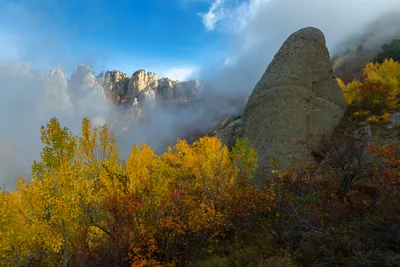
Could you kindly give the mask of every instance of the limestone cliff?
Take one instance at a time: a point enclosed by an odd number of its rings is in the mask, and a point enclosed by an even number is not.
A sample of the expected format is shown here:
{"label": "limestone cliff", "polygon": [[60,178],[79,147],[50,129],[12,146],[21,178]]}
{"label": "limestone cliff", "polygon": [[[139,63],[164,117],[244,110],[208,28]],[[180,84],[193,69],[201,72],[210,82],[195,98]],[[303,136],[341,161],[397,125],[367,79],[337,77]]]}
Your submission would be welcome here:
{"label": "limestone cliff", "polygon": [[138,70],[129,78],[126,74],[119,71],[111,71],[103,72],[97,77],[109,98],[114,100],[118,104],[126,108],[130,108],[134,106],[142,108],[153,108],[158,105],[175,105],[183,103],[200,91],[202,87],[199,81],[175,81],[168,78],[160,78],[154,73],[143,70]]}
{"label": "limestone cliff", "polygon": [[128,87],[130,79],[128,78],[126,74],[117,70],[113,70],[115,71],[110,71],[102,72],[97,78],[104,89],[107,98],[112,100],[116,103],[126,105],[132,104],[133,99],[131,93],[130,95]]}
{"label": "limestone cliff", "polygon": [[52,103],[57,106],[65,106],[74,110],[82,110],[89,115],[107,117],[107,107],[108,103],[113,103],[121,115],[128,120],[146,118],[151,111],[158,107],[176,107],[182,105],[191,100],[193,100],[197,93],[201,91],[202,87],[199,81],[175,81],[168,78],[160,78],[154,73],[143,70],[139,70],[135,72],[130,76],[118,70],[101,72],[97,77],[89,66],[79,65],[73,72],[69,79],[60,66],[58,66],[49,72],[46,78],[46,98],[53,100]]}

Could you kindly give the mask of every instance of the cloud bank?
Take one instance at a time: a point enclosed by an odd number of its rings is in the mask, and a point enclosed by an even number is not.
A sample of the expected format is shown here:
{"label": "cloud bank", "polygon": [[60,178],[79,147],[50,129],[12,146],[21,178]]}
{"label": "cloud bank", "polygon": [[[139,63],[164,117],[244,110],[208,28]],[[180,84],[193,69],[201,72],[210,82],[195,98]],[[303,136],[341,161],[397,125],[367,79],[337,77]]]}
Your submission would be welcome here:
{"label": "cloud bank", "polygon": [[[205,14],[203,20],[204,27],[208,30],[218,31],[225,36],[229,44],[226,58],[210,71],[204,71],[201,76],[211,80],[223,92],[234,92],[249,94],[286,38],[292,33],[304,27],[312,26],[321,29],[325,35],[327,43],[331,56],[340,49],[348,48],[339,46],[354,35],[361,35],[372,28],[372,23],[390,13],[400,13],[400,1],[396,0],[277,0],[258,0],[240,1],[227,0],[223,1],[215,1],[210,7],[208,13],[214,13],[215,6],[224,11],[222,15],[213,21],[212,30],[205,21]],[[376,36],[376,44],[392,34],[392,29],[388,30],[377,28],[382,33]]]}

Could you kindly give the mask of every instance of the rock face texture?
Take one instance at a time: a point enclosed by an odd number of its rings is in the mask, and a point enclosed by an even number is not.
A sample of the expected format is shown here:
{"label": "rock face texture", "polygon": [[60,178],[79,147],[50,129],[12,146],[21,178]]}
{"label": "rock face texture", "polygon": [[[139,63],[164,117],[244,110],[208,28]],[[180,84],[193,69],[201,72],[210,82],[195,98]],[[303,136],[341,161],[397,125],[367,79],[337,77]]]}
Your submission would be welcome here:
{"label": "rock face texture", "polygon": [[280,168],[287,168],[293,160],[312,161],[311,149],[303,141],[307,138],[309,133],[330,132],[338,125],[347,107],[341,91],[333,74],[324,35],[319,29],[308,27],[293,33],[284,43],[251,94],[246,107],[243,121],[244,129],[244,135],[257,150],[259,159],[259,165],[258,176],[263,175],[274,168],[273,161],[278,159]]}
{"label": "rock face texture", "polygon": [[89,94],[94,94],[99,93],[104,96],[104,89],[97,78],[93,72],[91,68],[83,65],[79,65],[73,72],[69,81],[68,85],[69,91],[77,97],[81,97],[81,96]]}
{"label": "rock face texture", "polygon": [[[60,107],[69,111],[67,112],[81,111],[92,117],[99,114],[103,117],[107,115],[109,102],[115,104],[117,108],[114,111],[120,110],[122,118],[139,120],[148,118],[152,109],[159,107],[173,108],[185,105],[188,100],[194,100],[190,103],[195,102],[195,95],[202,90],[203,87],[198,80],[184,81],[175,81],[168,78],[160,78],[154,73],[143,70],[139,70],[133,73],[130,77],[118,70],[101,72],[97,77],[89,66],[79,65],[72,73],[69,79],[60,66],[57,66],[48,73],[42,78],[45,83],[44,98],[50,101],[55,108]],[[33,75],[27,67],[16,65],[15,68],[21,73],[26,69],[27,74]]]}
{"label": "rock face texture", "polygon": [[140,92],[141,92],[147,89],[156,89],[158,86],[158,82],[160,78],[154,73],[150,72],[146,72],[143,70],[139,70],[134,73],[133,73],[131,78],[129,82],[129,87],[132,91],[133,95],[138,96]]}
{"label": "rock face texture", "polygon": [[138,70],[129,78],[126,74],[119,71],[112,71],[102,72],[97,78],[103,87],[107,97],[112,99],[118,104],[126,108],[132,108],[151,109],[160,104],[169,106],[179,104],[185,102],[185,99],[195,95],[202,87],[198,80],[188,81],[174,81],[167,78],[160,78],[154,73],[143,70]]}
{"label": "rock face texture", "polygon": [[117,70],[111,71],[103,72],[97,77],[100,83],[103,87],[108,98],[114,100],[117,104],[121,104],[128,105],[133,103],[133,97],[132,92],[129,92],[129,82],[130,80],[125,73]]}
{"label": "rock face texture", "polygon": [[244,119],[240,118],[235,120],[230,123],[225,127],[219,131],[218,131],[217,135],[221,142],[229,147],[233,147],[235,145],[236,139],[236,138],[241,137],[239,138],[243,137],[244,131],[243,124],[243,120]]}

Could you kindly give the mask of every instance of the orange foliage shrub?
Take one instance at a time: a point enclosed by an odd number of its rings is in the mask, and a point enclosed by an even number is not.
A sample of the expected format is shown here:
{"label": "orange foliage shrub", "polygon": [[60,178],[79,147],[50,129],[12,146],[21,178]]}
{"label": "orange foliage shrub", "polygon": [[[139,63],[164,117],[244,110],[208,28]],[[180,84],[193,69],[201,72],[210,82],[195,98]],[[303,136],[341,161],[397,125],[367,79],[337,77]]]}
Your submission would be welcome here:
{"label": "orange foliage shrub", "polygon": [[311,168],[305,168],[302,164],[293,166],[287,171],[283,171],[275,181],[273,188],[277,195],[277,202],[275,210],[279,216],[270,218],[269,228],[273,233],[276,243],[290,253],[301,266],[396,266],[400,258],[400,249],[399,245],[400,235],[400,212],[398,205],[400,198],[400,160],[394,151],[392,145],[382,146],[367,144],[361,139],[343,136],[334,138],[334,143],[329,145],[330,150],[325,150],[326,160],[317,169]]}

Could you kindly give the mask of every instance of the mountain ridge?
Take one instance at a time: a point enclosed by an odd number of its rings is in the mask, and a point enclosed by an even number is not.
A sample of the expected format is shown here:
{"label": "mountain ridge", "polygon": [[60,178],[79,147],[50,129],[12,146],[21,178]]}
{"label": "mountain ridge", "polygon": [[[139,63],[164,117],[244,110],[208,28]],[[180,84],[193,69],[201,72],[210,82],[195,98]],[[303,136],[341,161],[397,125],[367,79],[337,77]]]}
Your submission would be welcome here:
{"label": "mountain ridge", "polygon": [[[49,100],[70,108],[75,108],[79,101],[81,106],[86,104],[81,102],[84,99],[90,100],[92,98],[99,97],[107,102],[111,103],[122,113],[131,115],[132,119],[139,119],[143,117],[143,113],[148,112],[153,109],[160,106],[165,107],[176,107],[182,105],[191,100],[203,89],[203,85],[197,80],[191,80],[183,81],[173,80],[166,77],[160,77],[153,72],[140,69],[136,71],[130,76],[119,70],[103,71],[96,75],[91,67],[81,64],[77,66],[68,78],[61,66],[59,65],[50,70],[47,74],[45,93],[45,97]],[[32,72],[27,65],[28,72]]]}

